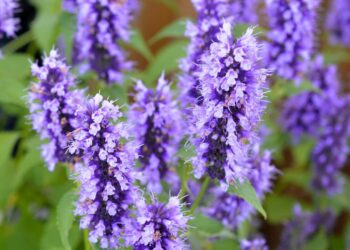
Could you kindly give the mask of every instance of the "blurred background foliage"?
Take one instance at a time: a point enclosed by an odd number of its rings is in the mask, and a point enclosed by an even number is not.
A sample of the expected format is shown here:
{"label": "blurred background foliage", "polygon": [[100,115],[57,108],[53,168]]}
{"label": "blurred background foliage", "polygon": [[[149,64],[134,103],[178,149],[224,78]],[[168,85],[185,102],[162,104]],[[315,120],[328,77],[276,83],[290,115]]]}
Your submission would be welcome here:
{"label": "blurred background foliage", "polygon": [[[61,0],[22,0],[20,3],[22,11],[17,14],[21,20],[21,28],[15,39],[0,41],[5,58],[0,61],[0,226],[0,249],[52,250],[65,249],[93,249],[90,245],[84,241],[84,232],[80,231],[77,220],[72,215],[75,183],[67,166],[60,166],[52,173],[47,170],[40,156],[40,140],[32,130],[26,117],[28,113],[25,98],[31,79],[30,72],[30,61],[41,60],[41,56],[54,46],[63,51],[70,64],[72,43],[75,30],[75,16],[61,10]],[[305,248],[314,250],[331,249],[345,249],[350,246],[350,183],[349,178],[350,170],[349,161],[343,171],[346,182],[344,192],[332,198],[314,196],[309,187],[311,173],[310,164],[310,152],[314,142],[307,138],[296,146],[291,146],[289,137],[281,131],[276,122],[279,108],[283,99],[309,87],[308,83],[304,83],[298,88],[291,84],[277,83],[267,95],[270,103],[264,119],[268,128],[272,131],[265,143],[265,147],[273,150],[274,163],[282,171],[275,182],[274,190],[265,199],[263,206],[267,214],[267,219],[262,221],[261,232],[266,238],[269,246],[274,249],[278,244],[283,223],[293,216],[293,207],[295,203],[301,204],[304,209],[309,210],[325,207],[333,208],[337,215],[336,225],[330,237],[326,237],[322,231],[313,236]],[[120,105],[132,101],[129,97],[133,78],[140,78],[149,86],[154,86],[156,78],[164,70],[171,79],[175,80],[179,59],[185,56],[188,42],[183,36],[186,20],[195,16],[189,0],[143,0],[140,14],[133,27],[135,28],[130,44],[125,44],[125,48],[129,51],[131,59],[135,61],[137,70],[130,73],[124,85],[105,86],[92,75],[84,75],[79,78],[79,85],[88,86],[91,94],[101,91],[104,96],[119,100]],[[221,224],[200,214],[191,223],[192,227],[187,235],[194,249],[237,249],[236,237],[246,237],[254,220],[243,224],[235,235],[224,229]],[[338,64],[343,83],[350,83],[349,71],[350,67],[350,51],[339,47],[330,47],[326,42],[326,34],[319,32],[320,50],[328,63]],[[182,150],[179,154],[182,164],[180,171],[187,173],[184,161],[188,159],[189,152]],[[321,10],[320,29],[329,3],[325,1]],[[246,25],[237,25],[234,32],[239,36],[245,29]],[[265,27],[258,27],[259,35],[263,36]],[[266,21],[262,11],[261,18],[262,25]],[[344,87],[349,92],[350,84]]]}

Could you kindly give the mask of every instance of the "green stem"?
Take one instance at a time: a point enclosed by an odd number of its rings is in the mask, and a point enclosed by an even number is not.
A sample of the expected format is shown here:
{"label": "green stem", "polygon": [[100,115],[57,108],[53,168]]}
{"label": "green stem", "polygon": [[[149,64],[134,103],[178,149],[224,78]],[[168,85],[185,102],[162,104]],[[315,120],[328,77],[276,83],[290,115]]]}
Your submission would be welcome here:
{"label": "green stem", "polygon": [[210,181],[210,177],[207,176],[204,180],[201,187],[200,191],[198,195],[193,203],[192,207],[190,209],[189,213],[192,214],[193,214],[195,210],[199,205],[202,200],[202,199],[205,194]]}
{"label": "green stem", "polygon": [[32,33],[29,31],[28,31],[15,39],[9,43],[5,46],[4,45],[3,50],[4,54],[9,54],[14,52],[25,45],[29,43],[33,40]]}
{"label": "green stem", "polygon": [[84,231],[84,249],[86,250],[90,250],[92,249],[88,238],[88,231],[86,228]]}

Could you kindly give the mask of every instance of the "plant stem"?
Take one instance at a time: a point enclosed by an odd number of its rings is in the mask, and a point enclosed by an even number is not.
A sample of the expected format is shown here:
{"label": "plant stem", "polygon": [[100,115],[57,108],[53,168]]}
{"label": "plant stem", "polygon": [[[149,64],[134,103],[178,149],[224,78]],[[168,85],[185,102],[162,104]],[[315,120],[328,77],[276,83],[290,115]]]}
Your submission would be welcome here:
{"label": "plant stem", "polygon": [[91,246],[88,238],[88,231],[86,228],[84,231],[84,249],[87,250],[91,250]]}
{"label": "plant stem", "polygon": [[3,47],[3,50],[4,54],[10,54],[14,52],[28,43],[32,41],[33,37],[32,38],[32,34],[29,30],[28,32],[24,33],[20,36],[15,39],[7,44],[7,45]]}
{"label": "plant stem", "polygon": [[189,213],[192,214],[193,214],[195,210],[199,205],[202,200],[202,199],[205,194],[210,181],[210,177],[207,176],[204,180],[201,187],[200,191],[198,195],[193,203],[192,207],[190,209]]}

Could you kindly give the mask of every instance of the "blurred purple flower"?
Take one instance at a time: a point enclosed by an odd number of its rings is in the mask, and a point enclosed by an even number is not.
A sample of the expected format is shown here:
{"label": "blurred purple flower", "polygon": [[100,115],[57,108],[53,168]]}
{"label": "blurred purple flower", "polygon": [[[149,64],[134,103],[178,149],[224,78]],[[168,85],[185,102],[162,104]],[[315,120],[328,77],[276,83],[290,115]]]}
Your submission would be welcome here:
{"label": "blurred purple flower", "polygon": [[334,65],[328,66],[324,65],[322,56],[318,56],[310,66],[309,79],[315,90],[304,91],[289,98],[284,105],[280,119],[283,129],[291,134],[295,142],[299,142],[301,135],[317,136],[320,130],[321,122],[327,111],[324,107],[335,99],[337,99],[338,90],[340,85],[338,80],[336,67]]}
{"label": "blurred purple flower", "polygon": [[268,245],[267,247],[266,241],[264,238],[260,237],[257,237],[251,240],[247,240],[245,239],[241,240],[240,244],[241,246],[241,250],[268,250]]}
{"label": "blurred purple flower", "polygon": [[59,162],[69,162],[73,160],[66,153],[68,142],[67,135],[77,127],[77,122],[74,113],[78,105],[84,101],[83,91],[78,90],[74,91],[70,91],[70,87],[75,85],[74,77],[69,73],[69,68],[60,57],[56,50],[52,50],[49,55],[43,59],[43,65],[39,66],[35,62],[31,67],[33,76],[37,78],[39,82],[34,82],[31,87],[28,98],[30,113],[30,117],[34,130],[40,134],[41,139],[48,139],[49,143],[42,146],[42,155],[46,162],[50,171],[54,170],[55,165]]}
{"label": "blurred purple flower", "polygon": [[332,44],[339,44],[346,47],[350,47],[350,2],[347,0],[331,0],[331,5],[328,16],[326,26],[329,31],[329,39]]}
{"label": "blurred purple flower", "polygon": [[133,184],[135,176],[134,169],[134,162],[137,155],[135,146],[131,143],[123,144],[122,142],[129,136],[123,123],[114,124],[122,115],[117,106],[110,102],[103,99],[101,95],[96,95],[94,98],[90,99],[86,105],[80,106],[76,112],[77,117],[80,123],[80,127],[73,132],[73,139],[69,147],[70,154],[77,154],[82,156],[82,163],[76,164],[77,179],[80,184],[80,196],[76,206],[75,214],[81,216],[80,227],[89,229],[89,239],[93,244],[99,241],[102,248],[117,248],[121,243],[120,239],[123,238],[126,231],[133,231],[134,220],[129,217],[129,208],[139,199],[139,195]]}
{"label": "blurred purple flower", "polygon": [[251,144],[256,141],[256,129],[265,106],[264,99],[264,86],[268,72],[259,66],[259,45],[250,28],[247,33],[237,40],[233,40],[230,23],[224,23],[215,41],[211,43],[208,53],[202,56],[200,67],[199,78],[201,82],[201,93],[203,97],[203,104],[195,106],[193,110],[194,127],[192,133],[197,155],[192,160],[196,178],[200,178],[205,172],[213,179],[219,179],[224,188],[232,182],[244,179],[247,175],[245,164],[247,160],[247,152]]}
{"label": "blurred purple flower", "polygon": [[18,29],[19,19],[15,18],[15,14],[19,9],[19,5],[17,0],[0,0],[0,40],[5,34],[5,36],[10,37],[14,37],[16,32]]}
{"label": "blurred purple flower", "polygon": [[63,0],[63,9],[64,9],[69,12],[74,12],[76,11],[77,3],[78,0]]}
{"label": "blurred purple flower", "polygon": [[313,213],[307,212],[303,212],[300,205],[294,205],[294,211],[293,218],[285,224],[281,235],[279,249],[283,250],[287,250],[302,249],[306,242],[322,228],[329,232],[333,226],[335,221],[335,217],[334,213],[330,210],[321,211],[317,211]]}
{"label": "blurred purple flower", "polygon": [[344,166],[349,150],[348,145],[348,141],[350,134],[350,106],[349,97],[337,97],[339,98],[332,103],[328,103],[327,110],[327,116],[322,123],[322,130],[317,139],[318,140],[312,152],[312,159],[314,166],[314,174],[312,182],[313,188],[317,191],[324,192],[330,195],[334,195],[342,191],[342,187],[343,181],[340,175],[340,169]]}
{"label": "blurred purple flower", "polygon": [[110,1],[108,0],[78,0],[76,8],[78,12],[78,25],[74,43],[73,60],[75,64],[82,64],[81,70],[84,72],[90,70],[95,71],[99,77],[109,83],[121,83],[123,79],[122,71],[131,69],[132,63],[126,60],[125,54],[118,43],[120,41],[128,41],[130,34],[130,23],[137,8],[137,0]]}
{"label": "blurred purple flower", "polygon": [[142,182],[147,185],[147,189],[158,194],[162,191],[162,186],[161,181],[167,182],[176,193],[179,189],[180,185],[180,181],[176,173],[175,167],[177,162],[176,154],[182,137],[183,124],[180,112],[177,107],[177,102],[173,100],[173,96],[168,83],[162,74],[158,81],[158,84],[155,91],[145,87],[141,81],[138,81],[136,87],[135,103],[131,106],[129,114],[129,121],[133,124],[132,133],[135,136],[137,144],[142,145],[139,151],[141,166],[143,175]]}
{"label": "blurred purple flower", "polygon": [[138,227],[138,231],[131,232],[132,236],[131,236],[135,250],[167,249],[176,250],[180,250],[189,249],[185,241],[184,235],[187,229],[187,224],[189,217],[185,216],[181,210],[181,203],[177,197],[171,197],[167,204],[160,203],[154,200],[152,205],[148,205],[142,200],[137,203],[138,212],[137,217]]}
{"label": "blurred purple flower", "polygon": [[300,80],[302,75],[306,70],[314,48],[315,39],[314,35],[316,31],[316,10],[319,4],[319,0],[266,0],[267,4],[267,13],[269,17],[269,21],[271,30],[268,34],[269,41],[266,48],[266,60],[265,65],[269,65],[270,69],[274,70],[277,75],[288,80],[294,80],[298,83]]}

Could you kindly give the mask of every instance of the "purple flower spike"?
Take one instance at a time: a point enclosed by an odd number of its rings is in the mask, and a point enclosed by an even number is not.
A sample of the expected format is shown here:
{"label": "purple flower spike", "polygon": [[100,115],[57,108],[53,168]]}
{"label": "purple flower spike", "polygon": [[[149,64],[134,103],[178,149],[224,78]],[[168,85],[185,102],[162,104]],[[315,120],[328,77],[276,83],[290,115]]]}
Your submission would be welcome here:
{"label": "purple flower spike", "polygon": [[133,221],[129,216],[129,210],[138,198],[138,193],[136,189],[133,185],[135,175],[133,171],[135,158],[137,157],[135,145],[129,143],[124,145],[121,141],[126,139],[128,135],[124,124],[120,123],[114,124],[122,115],[119,110],[118,106],[114,106],[111,102],[104,100],[101,95],[96,95],[94,98],[89,100],[87,105],[81,106],[76,113],[77,117],[80,122],[80,126],[73,134],[73,140],[69,147],[69,153],[82,155],[82,164],[76,164],[77,179],[80,184],[80,196],[77,204],[75,213],[82,217],[80,223],[81,228],[89,228],[89,239],[93,244],[99,241],[102,248],[116,248],[121,245],[120,239],[124,237],[125,231],[132,231]]}
{"label": "purple flower spike", "polygon": [[335,221],[335,217],[334,213],[330,210],[321,211],[317,211],[313,213],[307,212],[302,211],[301,207],[298,204],[294,206],[294,211],[293,218],[285,224],[284,228],[281,235],[280,244],[278,249],[282,250],[286,250],[303,249],[305,244],[316,232],[322,228],[329,232],[332,228]]}
{"label": "purple flower spike", "polygon": [[269,41],[267,47],[266,63],[271,69],[275,71],[277,75],[288,80],[296,80],[297,84],[300,80],[300,76],[304,73],[307,67],[313,51],[315,39],[314,36],[316,28],[315,24],[316,20],[316,9],[319,3],[319,0],[266,0],[267,4],[267,9],[270,22],[270,26],[271,30],[268,34]]}
{"label": "purple flower spike", "polygon": [[181,208],[181,203],[177,197],[171,197],[167,204],[160,203],[154,200],[153,204],[148,205],[142,200],[137,204],[138,210],[137,220],[139,228],[137,232],[132,232],[134,250],[170,249],[173,250],[182,250],[189,249],[185,242],[184,235],[186,231],[189,218],[182,213]]}
{"label": "purple flower spike", "polygon": [[[254,208],[244,200],[239,197],[224,191],[220,188],[216,188],[212,190],[215,198],[209,207],[204,209],[204,212],[209,216],[221,222],[226,227],[232,230],[237,228],[255,212]],[[277,172],[276,168],[271,165],[270,152],[264,151],[260,156],[258,144],[253,149],[253,151],[250,160],[246,164],[249,171],[248,179],[256,191],[258,198],[262,200],[266,193],[270,192],[272,180]]]}
{"label": "purple flower spike", "polygon": [[179,82],[179,87],[181,91],[181,100],[184,107],[191,106],[195,103],[202,103],[202,97],[200,91],[199,70],[200,72],[199,63],[200,65],[202,55],[208,50],[210,45],[220,31],[220,28],[224,21],[232,23],[234,18],[233,4],[234,0],[192,0],[193,4],[198,15],[197,23],[188,22],[186,32],[186,36],[190,39],[190,43],[187,49],[187,57],[182,60],[180,64],[180,67],[183,73],[180,77]]}
{"label": "purple flower spike", "polygon": [[266,241],[265,239],[261,237],[258,237],[251,240],[241,240],[240,244],[241,246],[241,250],[268,250],[268,246],[266,245]]}
{"label": "purple flower spike", "polygon": [[327,22],[326,26],[329,31],[329,39],[332,44],[338,44],[342,45],[346,47],[350,47],[350,2],[346,0],[331,0],[331,6],[330,11],[328,15]]}
{"label": "purple flower spike", "polygon": [[257,24],[258,22],[257,7],[259,0],[231,0],[232,4],[231,6],[233,14],[231,15],[234,17],[234,21],[238,23],[240,23]]}
{"label": "purple flower spike", "polygon": [[162,190],[161,180],[167,182],[175,192],[179,190],[180,182],[176,173],[175,167],[177,162],[176,153],[179,147],[180,140],[182,139],[182,120],[180,112],[177,107],[177,103],[173,100],[173,96],[169,85],[162,75],[158,82],[157,87],[155,91],[146,88],[141,81],[138,81],[136,87],[135,103],[131,106],[129,118],[131,123],[134,124],[132,131],[136,138],[137,143],[141,146],[139,151],[142,173],[144,174],[143,183],[147,185],[148,190],[155,193],[160,193]]}
{"label": "purple flower spike", "polygon": [[339,88],[339,84],[336,67],[332,65],[330,66],[325,66],[322,57],[318,55],[310,67],[309,79],[316,90],[305,91],[289,98],[285,104],[281,115],[280,122],[284,130],[288,132],[293,136],[293,140],[297,143],[302,135],[317,136],[320,130],[321,122],[327,111],[324,107],[338,97],[336,96]]}
{"label": "purple flower spike", "polygon": [[132,64],[126,60],[124,52],[119,45],[117,41],[129,41],[130,29],[129,25],[133,17],[137,4],[136,0],[111,1],[107,0],[78,0],[77,8],[78,12],[78,26],[74,46],[73,60],[75,64],[83,63],[82,67],[82,71],[94,70],[100,78],[104,80],[108,83],[121,83],[123,79],[122,71],[131,69]]}
{"label": "purple flower spike", "polygon": [[78,0],[63,0],[63,9],[64,9],[69,12],[74,12],[76,11],[77,3]]}
{"label": "purple flower spike", "polygon": [[245,165],[247,158],[247,150],[256,138],[256,129],[265,106],[263,100],[266,81],[267,71],[259,66],[259,45],[253,34],[253,29],[249,29],[245,35],[235,41],[231,34],[231,27],[230,23],[225,23],[215,41],[211,43],[209,52],[202,57],[201,69],[199,78],[201,82],[201,93],[203,97],[203,104],[196,106],[193,110],[194,127],[192,132],[194,136],[193,142],[196,147],[197,156],[192,159],[193,166],[195,166],[195,176],[199,179],[205,172],[212,178],[217,179],[225,186],[233,182],[246,178],[247,172]]}
{"label": "purple flower spike", "polygon": [[74,77],[69,73],[69,68],[59,56],[56,50],[52,50],[49,56],[43,59],[43,65],[39,66],[35,63],[31,65],[33,75],[38,79],[38,82],[33,83],[29,95],[30,118],[32,122],[34,130],[38,132],[42,139],[48,139],[49,143],[42,146],[42,154],[50,171],[54,170],[55,165],[59,162],[71,162],[72,160],[66,153],[68,142],[67,135],[77,127],[77,122],[74,113],[78,105],[84,101],[83,91],[69,91],[70,87],[75,86]]}
{"label": "purple flower spike", "polygon": [[343,181],[340,175],[340,169],[344,166],[349,149],[348,148],[348,139],[350,135],[350,113],[349,98],[339,98],[339,99],[328,105],[328,113],[322,124],[322,131],[318,138],[318,140],[312,154],[312,158],[314,165],[314,176],[312,181],[312,185],[315,190],[320,192],[324,192],[329,195],[334,195],[342,191],[342,187]]}
{"label": "purple flower spike", "polygon": [[17,0],[0,0],[0,38],[1,38],[5,35],[8,37],[14,37],[16,32],[18,29],[19,19],[15,18],[15,14],[18,9],[19,5]]}

